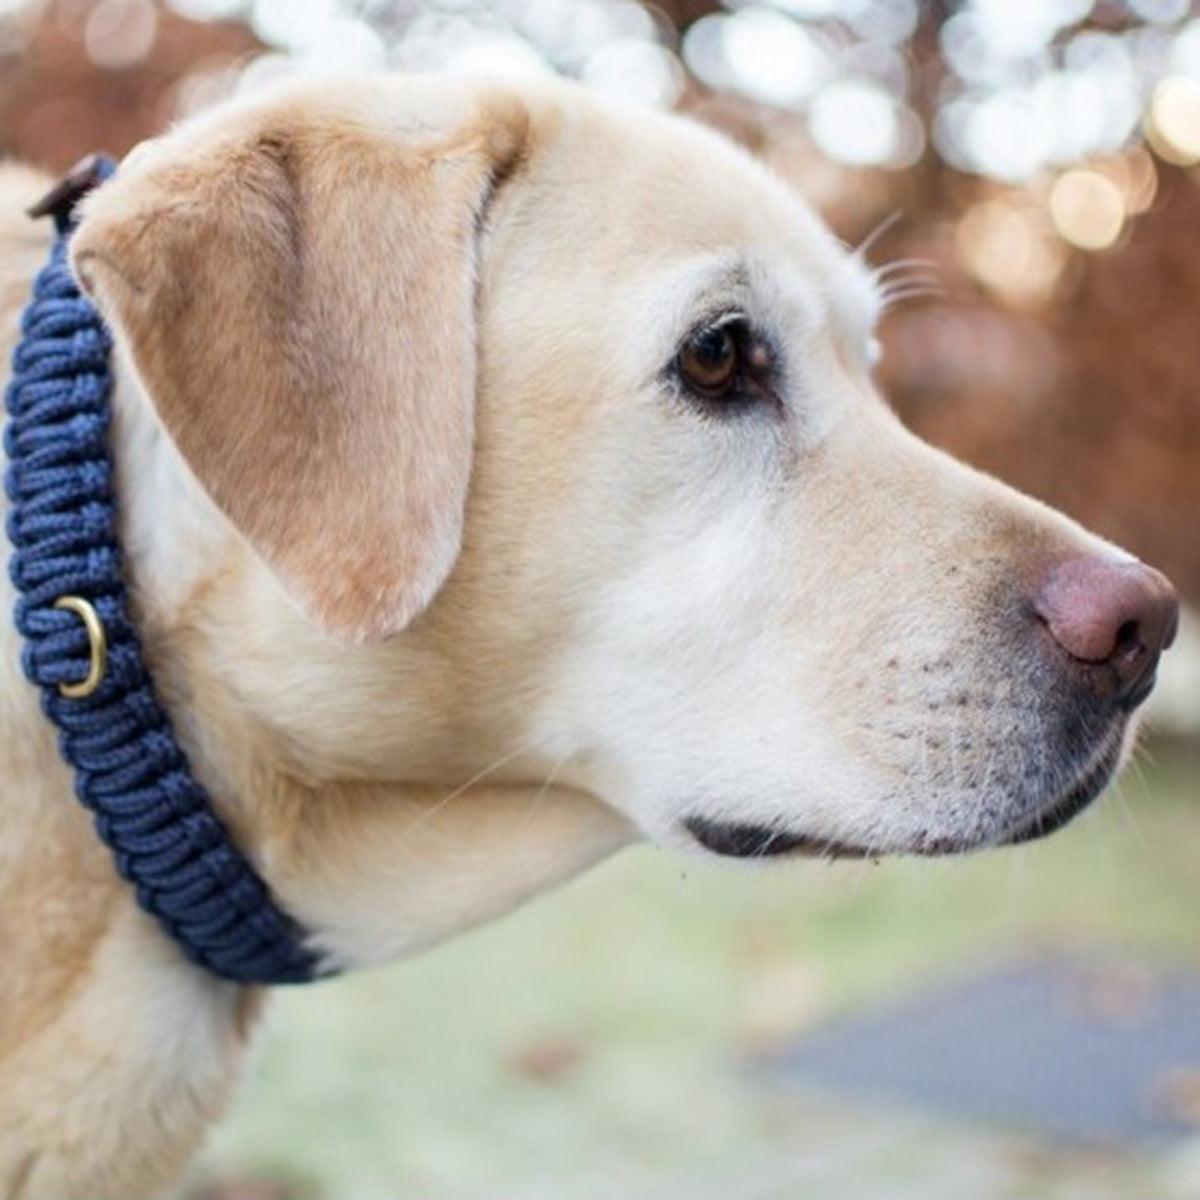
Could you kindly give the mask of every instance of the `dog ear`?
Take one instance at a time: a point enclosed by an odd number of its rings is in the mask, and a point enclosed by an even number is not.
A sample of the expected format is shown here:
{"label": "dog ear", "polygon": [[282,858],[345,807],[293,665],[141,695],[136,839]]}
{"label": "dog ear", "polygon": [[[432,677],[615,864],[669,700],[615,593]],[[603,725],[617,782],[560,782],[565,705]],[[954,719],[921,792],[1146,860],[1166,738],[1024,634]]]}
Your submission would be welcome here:
{"label": "dog ear", "polygon": [[388,113],[389,124],[343,102],[334,113],[297,101],[211,123],[189,140],[187,128],[144,152],[90,199],[72,243],[73,265],[130,357],[164,427],[203,488],[308,611],[329,630],[363,640],[395,634],[430,603],[457,559],[472,458],[476,375],[475,241],[490,189],[521,152],[525,113],[511,97],[494,96],[458,111],[450,128],[431,128],[428,114]]}

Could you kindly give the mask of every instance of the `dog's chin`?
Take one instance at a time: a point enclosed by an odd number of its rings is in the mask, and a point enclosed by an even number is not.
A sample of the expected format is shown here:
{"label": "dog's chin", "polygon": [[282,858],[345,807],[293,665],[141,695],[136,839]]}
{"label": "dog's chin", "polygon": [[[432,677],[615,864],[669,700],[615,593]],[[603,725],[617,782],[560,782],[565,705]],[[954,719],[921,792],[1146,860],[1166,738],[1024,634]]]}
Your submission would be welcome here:
{"label": "dog's chin", "polygon": [[720,857],[750,860],[802,857],[836,860],[900,856],[935,857],[962,854],[989,847],[1016,845],[1044,837],[1062,828],[1082,812],[1105,790],[1121,763],[1125,740],[1125,729],[1120,725],[1111,730],[1087,762],[1079,768],[1064,788],[1015,821],[1001,828],[964,835],[923,833],[906,844],[866,844],[847,839],[831,838],[775,825],[723,820],[696,815],[684,819],[683,827],[699,846]]}

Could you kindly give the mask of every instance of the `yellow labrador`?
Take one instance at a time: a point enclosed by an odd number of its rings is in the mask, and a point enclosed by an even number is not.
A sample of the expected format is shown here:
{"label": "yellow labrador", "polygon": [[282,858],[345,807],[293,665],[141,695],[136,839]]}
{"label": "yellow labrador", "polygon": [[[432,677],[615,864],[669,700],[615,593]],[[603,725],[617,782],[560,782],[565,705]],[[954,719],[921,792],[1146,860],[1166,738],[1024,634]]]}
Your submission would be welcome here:
{"label": "yellow labrador", "polygon": [[[117,335],[114,446],[128,572],[149,660],[194,766],[240,845],[331,967],[388,962],[506,910],[642,836],[691,852],[759,859],[786,854],[939,854],[1021,841],[1061,825],[1095,796],[1116,767],[1175,621],[1175,599],[1163,578],[1055,513],[925,447],[904,431],[873,390],[868,369],[880,297],[870,270],[840,247],[796,196],[738,149],[686,120],[613,106],[568,85],[509,86],[395,78],[298,87],[214,112],[138,149],[88,202],[72,248],[75,271]],[[5,615],[0,637],[0,1197],[133,1200],[171,1183],[225,1103],[258,1008],[257,995],[194,968],[136,905],[78,804]],[[19,215],[47,181],[12,167],[0,174],[0,293],[5,351],[50,236]]]}

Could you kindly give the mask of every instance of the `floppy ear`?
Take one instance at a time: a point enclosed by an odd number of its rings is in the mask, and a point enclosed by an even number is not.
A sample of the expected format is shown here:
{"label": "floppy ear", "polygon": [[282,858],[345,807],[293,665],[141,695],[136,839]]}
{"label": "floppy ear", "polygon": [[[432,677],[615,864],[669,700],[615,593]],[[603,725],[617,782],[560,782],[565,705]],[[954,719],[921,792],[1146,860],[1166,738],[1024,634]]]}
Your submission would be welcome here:
{"label": "floppy ear", "polygon": [[376,125],[350,105],[332,114],[293,100],[290,104],[208,125],[189,142],[186,129],[140,157],[91,199],[73,241],[73,265],[131,357],[164,427],[201,485],[310,613],[332,631],[364,639],[395,634],[430,602],[457,559],[471,467],[476,373],[474,256],[477,228],[493,182],[519,152],[525,121],[515,101],[479,105],[453,129],[430,132],[427,123],[392,112]]}

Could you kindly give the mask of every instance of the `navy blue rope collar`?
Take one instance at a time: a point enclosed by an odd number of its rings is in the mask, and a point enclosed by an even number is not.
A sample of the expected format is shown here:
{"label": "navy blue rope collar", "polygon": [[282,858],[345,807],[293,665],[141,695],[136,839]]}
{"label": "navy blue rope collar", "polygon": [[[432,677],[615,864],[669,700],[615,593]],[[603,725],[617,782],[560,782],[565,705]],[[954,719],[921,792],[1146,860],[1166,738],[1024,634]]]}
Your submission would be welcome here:
{"label": "navy blue rope collar", "polygon": [[14,619],[24,639],[23,666],[28,678],[40,688],[43,710],[60,731],[60,753],[75,770],[77,798],[93,813],[97,829],[144,909],[157,918],[190,959],[226,980],[263,984],[305,982],[321,973],[294,922],[276,907],[263,881],[233,843],[192,772],[147,673],[122,577],[109,447],[110,337],[96,308],[79,292],[66,260],[74,206],[82,193],[114,172],[113,164],[96,158],[67,179],[32,212],[55,215],[58,232],[49,261],[35,281],[31,302],[25,310],[6,398],[6,489],[11,506],[6,528],[12,545],[10,571],[19,594]]}

